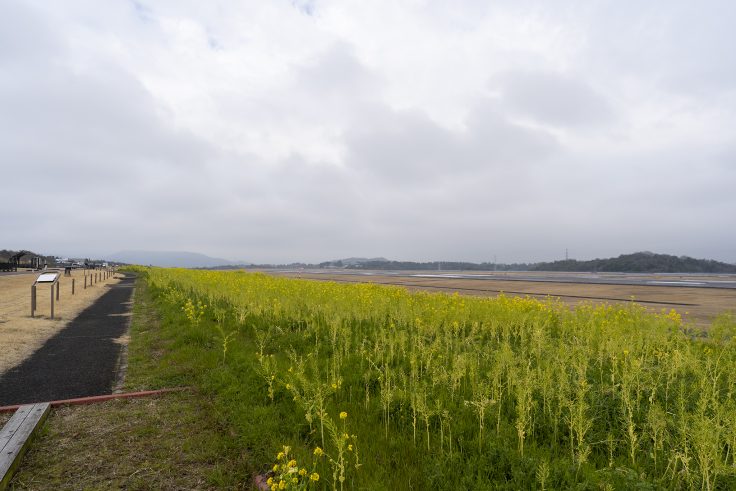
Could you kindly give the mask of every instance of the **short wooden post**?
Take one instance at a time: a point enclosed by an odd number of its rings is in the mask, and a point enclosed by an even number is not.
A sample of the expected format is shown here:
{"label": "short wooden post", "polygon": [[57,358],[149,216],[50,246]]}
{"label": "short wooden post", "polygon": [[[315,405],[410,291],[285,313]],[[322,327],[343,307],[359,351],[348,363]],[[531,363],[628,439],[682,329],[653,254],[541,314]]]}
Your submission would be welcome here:
{"label": "short wooden post", "polygon": [[[57,281],[56,286],[56,298],[57,302],[59,300],[60,292],[60,281]],[[52,284],[52,288],[53,290],[53,286]]]}
{"label": "short wooden post", "polygon": [[35,317],[36,303],[36,285],[32,285],[31,288],[31,318]]}
{"label": "short wooden post", "polygon": [[76,279],[72,278],[72,287],[71,285],[72,295],[76,294],[75,293],[75,280]]}
{"label": "short wooden post", "polygon": [[84,278],[84,289],[88,288],[87,287],[87,276],[85,271]]}
{"label": "short wooden post", "polygon": [[51,304],[50,302],[51,308],[50,307],[51,318],[53,321],[54,317],[54,299],[55,301],[54,294],[54,286],[52,283],[51,288],[51,298],[50,296]]}

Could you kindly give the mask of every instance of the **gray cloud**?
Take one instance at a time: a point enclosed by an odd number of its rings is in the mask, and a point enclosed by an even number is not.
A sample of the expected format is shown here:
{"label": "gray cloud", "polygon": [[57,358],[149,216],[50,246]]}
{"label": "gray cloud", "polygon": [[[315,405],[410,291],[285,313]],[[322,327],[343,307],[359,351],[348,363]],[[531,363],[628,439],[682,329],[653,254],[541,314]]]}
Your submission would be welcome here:
{"label": "gray cloud", "polygon": [[506,172],[510,169],[526,168],[538,164],[557,149],[555,139],[547,133],[513,124],[496,111],[488,101],[478,100],[466,121],[468,127],[464,130],[450,130],[443,128],[419,111],[398,112],[377,108],[369,114],[364,114],[359,123],[354,125],[346,135],[346,140],[349,151],[347,159],[350,165],[368,174],[378,176],[388,182],[404,186],[412,182],[424,184],[439,180],[457,179],[465,174],[472,173],[477,177]]}
{"label": "gray cloud", "polygon": [[551,72],[517,71],[505,74],[499,79],[504,100],[511,109],[540,123],[569,127],[573,127],[577,130],[583,130],[588,126],[597,126],[612,121],[613,112],[605,98],[583,81],[569,76]]}
{"label": "gray cloud", "polygon": [[428,3],[366,6],[327,1],[316,2],[253,3],[245,6],[180,2],[120,3],[103,10],[83,3],[5,2],[0,6],[0,160],[3,176],[15,177],[0,193],[0,208],[6,210],[0,247],[30,248],[49,253],[99,255],[123,249],[181,249],[258,262],[317,261],[355,255],[416,259],[527,261],[559,258],[567,247],[575,257],[588,258],[644,249],[736,261],[736,229],[723,225],[736,211],[733,130],[736,121],[735,66],[728,50],[734,35],[727,21],[733,7],[728,2],[706,2],[704,8],[680,1],[654,7],[625,2],[569,2],[563,6],[542,2],[460,3],[448,13]]}

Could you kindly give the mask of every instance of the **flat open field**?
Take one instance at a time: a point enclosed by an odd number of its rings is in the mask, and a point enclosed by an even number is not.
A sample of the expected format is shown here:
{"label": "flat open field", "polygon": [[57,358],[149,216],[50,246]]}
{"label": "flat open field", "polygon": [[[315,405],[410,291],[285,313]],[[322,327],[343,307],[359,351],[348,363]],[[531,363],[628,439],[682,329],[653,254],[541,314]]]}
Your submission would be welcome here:
{"label": "flat open field", "polygon": [[676,309],[687,322],[706,327],[716,315],[728,310],[736,310],[736,288],[729,287],[736,284],[735,275],[640,275],[569,273],[524,273],[434,272],[430,271],[408,272],[374,271],[370,272],[337,270],[333,271],[273,271],[263,271],[275,275],[317,280],[356,283],[373,283],[402,286],[412,290],[456,292],[466,295],[495,297],[502,292],[508,296],[557,297],[571,306],[586,302],[619,304],[633,300],[653,311]]}
{"label": "flat open field", "polygon": [[[46,284],[37,286],[37,304],[36,317],[32,319],[30,309],[30,298],[31,286],[38,276],[38,272],[11,274],[0,274],[0,347],[0,375],[20,362],[39,348],[48,339],[66,326],[66,324],[108,290],[105,286],[119,282],[118,278],[109,278],[91,286],[89,276],[93,271],[87,271],[89,285],[84,289],[84,270],[74,270],[71,276],[63,276],[61,272],[59,301],[55,301],[55,318],[50,320],[50,286]],[[75,279],[75,294],[72,296],[72,279]]]}

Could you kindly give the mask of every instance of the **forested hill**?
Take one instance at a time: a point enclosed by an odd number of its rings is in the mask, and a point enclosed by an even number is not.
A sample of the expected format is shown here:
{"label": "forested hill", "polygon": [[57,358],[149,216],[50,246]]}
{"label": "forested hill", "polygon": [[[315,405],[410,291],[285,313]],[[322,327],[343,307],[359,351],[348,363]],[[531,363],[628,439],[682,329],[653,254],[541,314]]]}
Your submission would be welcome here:
{"label": "forested hill", "polygon": [[597,259],[587,261],[567,260],[534,264],[529,269],[534,271],[605,272],[631,272],[654,273],[736,273],[736,265],[729,264],[712,260],[698,259],[685,256],[675,256],[663,254],[657,254],[646,252],[640,252],[632,254],[621,255],[615,258]]}
{"label": "forested hill", "polygon": [[523,263],[505,264],[458,262],[426,262],[394,261],[382,259],[342,260],[326,262],[315,266],[322,268],[337,268],[379,270],[425,270],[446,271],[450,270],[481,271],[556,271],[579,272],[630,272],[653,273],[736,273],[736,265],[711,260],[699,259],[683,256],[676,256],[646,252],[640,252],[632,254],[621,255],[615,258],[597,259],[587,261],[567,260],[527,264]]}

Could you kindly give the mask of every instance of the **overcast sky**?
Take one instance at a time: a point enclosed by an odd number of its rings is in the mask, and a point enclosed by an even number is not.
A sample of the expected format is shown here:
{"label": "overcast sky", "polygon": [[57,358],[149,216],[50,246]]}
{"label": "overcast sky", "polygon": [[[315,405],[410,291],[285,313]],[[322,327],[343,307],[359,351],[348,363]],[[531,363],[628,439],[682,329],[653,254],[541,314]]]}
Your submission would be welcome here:
{"label": "overcast sky", "polygon": [[99,256],[126,249],[183,250],[257,262],[319,261],[351,256],[380,256],[404,260],[529,261],[575,258],[606,257],[643,250],[736,262],[736,1],[598,1],[280,0],[230,1],[0,0],[0,248],[29,249],[48,254]]}

